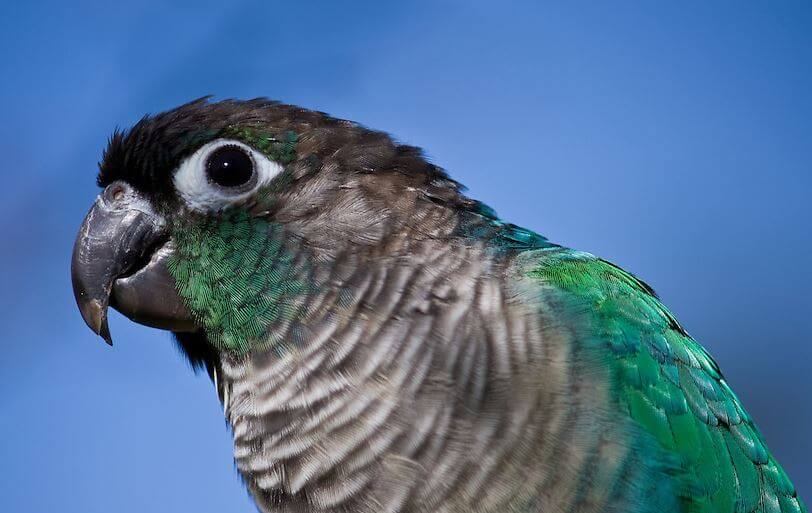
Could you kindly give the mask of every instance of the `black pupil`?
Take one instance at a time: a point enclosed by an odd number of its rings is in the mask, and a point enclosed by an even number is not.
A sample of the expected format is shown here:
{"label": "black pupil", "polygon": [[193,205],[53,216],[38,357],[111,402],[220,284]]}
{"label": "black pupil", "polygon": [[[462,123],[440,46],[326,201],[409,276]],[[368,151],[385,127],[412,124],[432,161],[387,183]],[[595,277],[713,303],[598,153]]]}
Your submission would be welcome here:
{"label": "black pupil", "polygon": [[234,146],[225,146],[216,150],[208,157],[207,164],[207,173],[210,180],[219,185],[225,187],[233,187],[243,185],[251,180],[253,173],[253,162],[250,156],[241,148]]}

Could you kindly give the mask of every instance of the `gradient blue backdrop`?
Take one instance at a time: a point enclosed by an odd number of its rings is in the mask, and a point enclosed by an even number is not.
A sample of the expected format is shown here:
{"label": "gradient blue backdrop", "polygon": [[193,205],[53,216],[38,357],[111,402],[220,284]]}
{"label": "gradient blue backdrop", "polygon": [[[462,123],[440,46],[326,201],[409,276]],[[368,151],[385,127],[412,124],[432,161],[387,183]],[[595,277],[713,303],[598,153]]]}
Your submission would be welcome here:
{"label": "gradient blue backdrop", "polygon": [[812,208],[812,4],[806,1],[750,2],[612,3],[613,7],[570,1],[563,6],[488,2],[365,2],[339,8],[339,2],[232,2],[228,3],[101,2],[94,4],[4,1],[0,10],[0,237],[0,512],[223,512],[253,511],[232,466],[229,437],[210,382],[191,373],[165,333],[136,326],[114,313],[111,326],[117,345],[109,349],[84,326],[74,306],[69,279],[69,257],[75,231],[94,197],[96,162],[112,128],[203,95],[246,98],[264,95],[322,110],[392,132],[402,141],[427,148],[428,155],[511,221],[534,228],[555,240],[608,257],[652,283],[693,335],[710,348],[802,493],[812,499],[812,405],[810,379]]}

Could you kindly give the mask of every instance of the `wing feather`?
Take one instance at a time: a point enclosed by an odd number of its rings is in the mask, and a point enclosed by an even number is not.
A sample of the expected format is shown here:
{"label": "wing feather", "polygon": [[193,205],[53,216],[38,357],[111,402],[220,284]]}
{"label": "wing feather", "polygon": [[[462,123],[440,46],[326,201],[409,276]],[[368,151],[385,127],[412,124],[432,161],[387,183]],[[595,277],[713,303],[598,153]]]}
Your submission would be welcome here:
{"label": "wing feather", "polygon": [[693,513],[739,513],[762,512],[801,513],[807,511],[791,482],[767,449],[762,436],[725,380],[716,363],[701,345],[692,339],[660,301],[650,287],[619,267],[586,253],[556,247],[537,250],[539,262],[532,272],[552,292],[558,294],[577,312],[590,312],[590,325],[586,329],[596,345],[606,354],[615,376],[615,396],[618,406],[657,440],[663,449],[677,455],[681,464],[681,474],[675,477],[679,482],[685,511]]}

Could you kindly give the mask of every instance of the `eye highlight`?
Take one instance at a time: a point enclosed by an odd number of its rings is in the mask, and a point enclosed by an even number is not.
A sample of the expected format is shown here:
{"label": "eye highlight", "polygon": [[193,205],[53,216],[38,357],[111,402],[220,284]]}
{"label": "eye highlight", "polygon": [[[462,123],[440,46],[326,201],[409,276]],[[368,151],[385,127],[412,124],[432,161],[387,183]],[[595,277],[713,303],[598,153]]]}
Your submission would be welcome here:
{"label": "eye highlight", "polygon": [[265,155],[240,141],[231,139],[218,139],[203,146],[181,163],[174,174],[173,181],[176,191],[190,209],[203,212],[221,210],[248,200],[255,192],[283,171],[282,165],[270,159]]}
{"label": "eye highlight", "polygon": [[254,162],[250,155],[240,147],[232,145],[226,145],[218,148],[210,153],[206,161],[206,172],[209,179],[214,183],[223,187],[235,187],[247,184],[252,178],[254,174]]}

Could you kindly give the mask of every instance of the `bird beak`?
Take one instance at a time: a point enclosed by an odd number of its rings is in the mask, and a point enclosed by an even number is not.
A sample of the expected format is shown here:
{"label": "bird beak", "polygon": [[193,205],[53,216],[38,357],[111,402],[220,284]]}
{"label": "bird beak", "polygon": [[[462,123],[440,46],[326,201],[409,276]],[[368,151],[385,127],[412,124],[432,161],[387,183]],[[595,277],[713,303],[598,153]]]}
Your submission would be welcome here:
{"label": "bird beak", "polygon": [[166,267],[173,250],[164,220],[155,213],[148,201],[126,183],[118,181],[111,184],[99,195],[83,222],[74,246],[71,265],[71,271],[74,294],[81,314],[88,326],[112,346],[106,311],[110,305],[136,323],[177,332],[197,331],[190,312],[178,294],[174,280]]}

